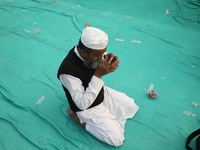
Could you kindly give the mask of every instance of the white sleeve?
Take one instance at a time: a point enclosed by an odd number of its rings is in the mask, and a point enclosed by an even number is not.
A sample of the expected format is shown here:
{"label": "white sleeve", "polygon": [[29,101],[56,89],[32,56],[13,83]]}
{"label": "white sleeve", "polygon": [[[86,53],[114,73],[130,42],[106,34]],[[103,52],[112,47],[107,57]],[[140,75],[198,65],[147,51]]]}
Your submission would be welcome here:
{"label": "white sleeve", "polygon": [[100,91],[104,84],[103,80],[95,76],[92,77],[90,82],[88,86],[85,91],[83,84],[82,86],[82,82],[80,79],[70,75],[66,74],[61,74],[59,77],[60,80],[64,87],[67,88],[67,89],[71,95],[72,98],[77,107],[82,110],[86,110],[94,101],[98,95]]}

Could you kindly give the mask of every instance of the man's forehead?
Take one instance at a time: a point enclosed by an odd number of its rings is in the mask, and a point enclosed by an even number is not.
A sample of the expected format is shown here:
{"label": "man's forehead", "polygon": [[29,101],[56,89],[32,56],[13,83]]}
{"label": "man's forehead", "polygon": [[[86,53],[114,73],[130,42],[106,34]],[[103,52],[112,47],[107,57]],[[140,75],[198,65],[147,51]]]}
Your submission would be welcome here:
{"label": "man's forehead", "polygon": [[101,53],[105,53],[107,49],[108,48],[103,48],[105,49],[97,50],[92,50],[91,53],[97,53],[95,54]]}

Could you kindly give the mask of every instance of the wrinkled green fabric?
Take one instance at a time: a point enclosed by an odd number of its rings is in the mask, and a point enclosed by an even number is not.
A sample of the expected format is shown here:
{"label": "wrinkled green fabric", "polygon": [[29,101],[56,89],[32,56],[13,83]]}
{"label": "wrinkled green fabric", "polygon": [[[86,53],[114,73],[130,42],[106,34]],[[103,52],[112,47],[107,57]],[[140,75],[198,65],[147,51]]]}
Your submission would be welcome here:
{"label": "wrinkled green fabric", "polygon": [[[84,0],[30,0],[26,1],[20,0],[1,0],[0,5],[0,100],[0,150],[68,150],[81,149],[86,150],[90,149],[145,150],[183,150],[187,136],[192,132],[200,127],[200,106],[197,106],[200,100],[200,0],[169,0],[165,1],[157,0],[148,1],[142,0],[98,0],[94,1]],[[58,67],[65,56],[72,47],[76,45],[87,22],[91,22],[91,26],[99,28],[106,32],[109,36],[108,52],[112,52],[120,58],[120,65],[117,71],[103,77],[105,85],[122,92],[133,98],[140,108],[135,117],[127,121],[125,128],[125,140],[123,145],[117,148],[108,145],[98,140],[88,133],[78,124],[71,119],[66,112],[69,107],[60,83],[56,76]],[[159,94],[156,99],[149,99],[147,92],[150,84],[154,84],[154,90]],[[45,97],[41,103],[37,103],[41,97]],[[192,140],[191,147],[196,146]]]}

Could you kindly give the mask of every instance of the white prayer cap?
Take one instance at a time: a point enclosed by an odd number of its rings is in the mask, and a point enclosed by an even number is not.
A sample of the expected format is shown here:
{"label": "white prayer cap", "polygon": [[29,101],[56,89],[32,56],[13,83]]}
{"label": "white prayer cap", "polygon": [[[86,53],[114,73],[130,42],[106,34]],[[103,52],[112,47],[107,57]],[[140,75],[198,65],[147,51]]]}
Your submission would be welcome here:
{"label": "white prayer cap", "polygon": [[108,35],[103,31],[99,29],[92,27],[86,27],[82,32],[81,41],[85,46],[91,49],[98,50],[106,48],[108,44]]}

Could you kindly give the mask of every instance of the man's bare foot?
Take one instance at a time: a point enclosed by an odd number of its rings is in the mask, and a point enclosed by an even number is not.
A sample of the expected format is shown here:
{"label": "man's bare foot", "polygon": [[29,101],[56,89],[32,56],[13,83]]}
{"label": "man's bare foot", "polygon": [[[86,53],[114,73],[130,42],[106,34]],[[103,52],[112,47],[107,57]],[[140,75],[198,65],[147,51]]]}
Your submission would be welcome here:
{"label": "man's bare foot", "polygon": [[74,112],[69,108],[67,111],[67,112],[72,119],[77,122],[80,123],[80,121],[75,112]]}
{"label": "man's bare foot", "polygon": [[83,123],[81,124],[81,123],[75,112],[73,111],[69,108],[67,111],[67,112],[73,120],[79,123],[80,124],[85,128],[86,124],[87,123]]}

